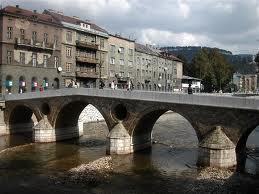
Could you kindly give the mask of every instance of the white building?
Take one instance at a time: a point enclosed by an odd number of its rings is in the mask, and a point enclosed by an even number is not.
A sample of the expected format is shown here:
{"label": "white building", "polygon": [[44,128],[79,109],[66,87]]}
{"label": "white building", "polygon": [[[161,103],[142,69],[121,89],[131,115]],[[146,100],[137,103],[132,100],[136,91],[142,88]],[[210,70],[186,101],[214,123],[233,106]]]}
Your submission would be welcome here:
{"label": "white building", "polygon": [[201,83],[202,80],[201,79],[188,76],[184,76],[183,74],[182,81],[182,91],[185,93],[187,93],[189,85],[190,83],[191,85],[192,90],[193,88],[193,93],[198,93],[203,89],[203,85]]}

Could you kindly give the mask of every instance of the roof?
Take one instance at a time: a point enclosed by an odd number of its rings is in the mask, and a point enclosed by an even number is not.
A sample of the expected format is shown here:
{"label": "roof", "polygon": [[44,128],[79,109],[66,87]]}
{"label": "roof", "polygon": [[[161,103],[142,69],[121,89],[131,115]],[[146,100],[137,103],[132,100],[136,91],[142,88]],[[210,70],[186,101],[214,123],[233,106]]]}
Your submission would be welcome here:
{"label": "roof", "polygon": [[88,21],[85,21],[78,18],[67,16],[56,12],[51,10],[44,10],[44,12],[42,12],[50,15],[61,23],[62,22],[64,22],[76,25],[81,25],[79,24],[84,23],[90,25],[90,28],[95,30],[98,31],[105,33],[109,34],[108,33],[105,29],[104,29],[100,27],[95,24]]}
{"label": "roof", "polygon": [[140,52],[152,55],[158,56],[162,58],[169,59],[175,61],[183,62],[182,61],[182,60],[167,52],[161,51],[160,49],[149,47],[151,46],[147,46],[137,43],[135,43],[135,50],[138,52]]}
{"label": "roof", "polygon": [[51,24],[60,25],[60,23],[51,16],[46,14],[38,13],[30,10],[22,9],[18,6],[14,7],[15,6],[8,6],[2,9],[1,9],[0,13],[3,14],[8,14],[20,17],[25,17],[25,19],[33,20],[39,22],[46,22]]}
{"label": "roof", "polygon": [[202,79],[188,76],[183,75],[182,78],[182,79],[193,80],[197,80],[201,81]]}
{"label": "roof", "polygon": [[134,42],[136,41],[128,38],[127,38],[120,36],[122,35],[114,34],[109,34],[109,36],[110,36],[124,40],[132,42]]}
{"label": "roof", "polygon": [[135,43],[135,50],[138,52],[147,53],[145,54],[154,55],[160,55],[158,54],[160,53],[156,52],[150,48],[144,45],[137,43]]}

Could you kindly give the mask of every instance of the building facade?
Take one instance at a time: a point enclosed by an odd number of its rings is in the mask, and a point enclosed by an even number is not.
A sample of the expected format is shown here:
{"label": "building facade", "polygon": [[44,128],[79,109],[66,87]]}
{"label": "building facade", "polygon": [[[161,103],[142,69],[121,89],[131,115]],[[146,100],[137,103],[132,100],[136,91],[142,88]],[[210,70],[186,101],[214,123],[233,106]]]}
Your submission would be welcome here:
{"label": "building facade", "polygon": [[135,46],[135,41],[128,39],[122,37],[118,35],[112,35],[110,34],[108,41],[109,46],[108,59],[109,57],[108,66],[109,76],[107,85],[109,85],[113,80],[117,87],[121,89],[126,88],[129,81],[134,82],[135,82],[135,70],[134,66]]}
{"label": "building facade", "polygon": [[201,87],[203,87],[201,83],[202,80],[201,79],[188,76],[184,76],[183,74],[182,81],[182,91],[185,93],[189,92],[188,91],[189,84],[191,84],[191,86],[193,93],[200,93],[203,88]]}
{"label": "building facade", "polygon": [[48,15],[22,9],[17,5],[16,7],[10,6],[1,9],[0,14],[0,53],[1,75],[0,79],[1,91],[3,93],[22,93],[28,91],[35,91],[40,89],[59,88],[61,76],[57,70],[57,68],[60,64],[61,52],[60,37],[62,29],[58,22]]}
{"label": "building facade", "polygon": [[81,20],[77,17],[72,17],[66,16],[60,12],[56,12],[52,10],[46,10],[43,12],[50,15],[54,18],[63,26],[62,35],[62,75],[65,88],[73,81],[77,83],[82,87],[86,87],[91,88],[98,87],[100,80],[108,80],[108,35],[107,31],[92,23],[88,21]]}
{"label": "building facade", "polygon": [[242,92],[255,92],[257,88],[257,75],[255,74],[246,74],[234,73],[233,76],[233,82],[237,87],[237,91]]}
{"label": "building facade", "polygon": [[173,56],[159,50],[151,46],[147,46],[135,43],[135,65],[136,71],[135,75],[136,81],[135,80],[136,88],[141,90],[162,91],[166,91],[166,92],[170,91],[181,90],[182,68],[182,64],[181,60]]}
{"label": "building facade", "polygon": [[121,89],[126,88],[130,82],[134,87],[134,89],[156,91],[176,91],[181,89],[182,69],[182,62],[177,58],[150,46],[139,44],[132,40],[116,35],[109,34],[106,30],[89,21],[84,21],[75,16],[71,17],[59,12],[52,10],[46,10],[42,13],[21,9],[17,4],[16,8],[10,5],[0,10],[0,65],[1,63],[0,89],[2,93],[21,93],[29,91],[46,90],[51,88],[56,89],[62,87],[85,87],[92,88],[99,87],[100,83],[104,83],[105,87],[110,87],[111,82],[114,81],[117,87]]}

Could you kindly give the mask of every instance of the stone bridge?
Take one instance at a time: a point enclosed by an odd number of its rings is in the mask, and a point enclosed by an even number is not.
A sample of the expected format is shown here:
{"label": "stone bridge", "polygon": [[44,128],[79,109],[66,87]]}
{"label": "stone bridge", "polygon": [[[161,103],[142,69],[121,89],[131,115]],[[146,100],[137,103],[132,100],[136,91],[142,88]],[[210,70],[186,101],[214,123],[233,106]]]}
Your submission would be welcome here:
{"label": "stone bridge", "polygon": [[239,97],[225,96],[176,94],[168,93],[141,91],[132,91],[101,89],[70,88],[72,89],[49,90],[51,91],[7,95],[1,104],[0,127],[1,134],[7,134],[28,131],[33,131],[33,137],[35,142],[50,142],[78,137],[83,134],[78,130],[78,118],[83,109],[89,104],[95,106],[105,119],[109,132],[107,139],[107,154],[127,154],[150,147],[152,143],[151,139],[153,126],[159,117],[166,112],[170,110],[182,115],[192,126],[196,132],[199,143],[199,149],[198,164],[204,166],[212,166],[227,167],[234,166],[239,162],[238,157],[245,149],[248,136],[259,124],[259,97]]}

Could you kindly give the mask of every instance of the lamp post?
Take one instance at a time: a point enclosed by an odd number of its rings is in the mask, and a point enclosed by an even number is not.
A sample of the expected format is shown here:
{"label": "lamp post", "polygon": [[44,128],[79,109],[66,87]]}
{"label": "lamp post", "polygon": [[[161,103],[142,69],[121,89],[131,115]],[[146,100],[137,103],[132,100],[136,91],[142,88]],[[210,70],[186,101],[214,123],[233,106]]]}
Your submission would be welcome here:
{"label": "lamp post", "polygon": [[166,93],[167,83],[167,73],[166,75],[168,68],[166,67],[164,67],[165,77],[165,91]]}

